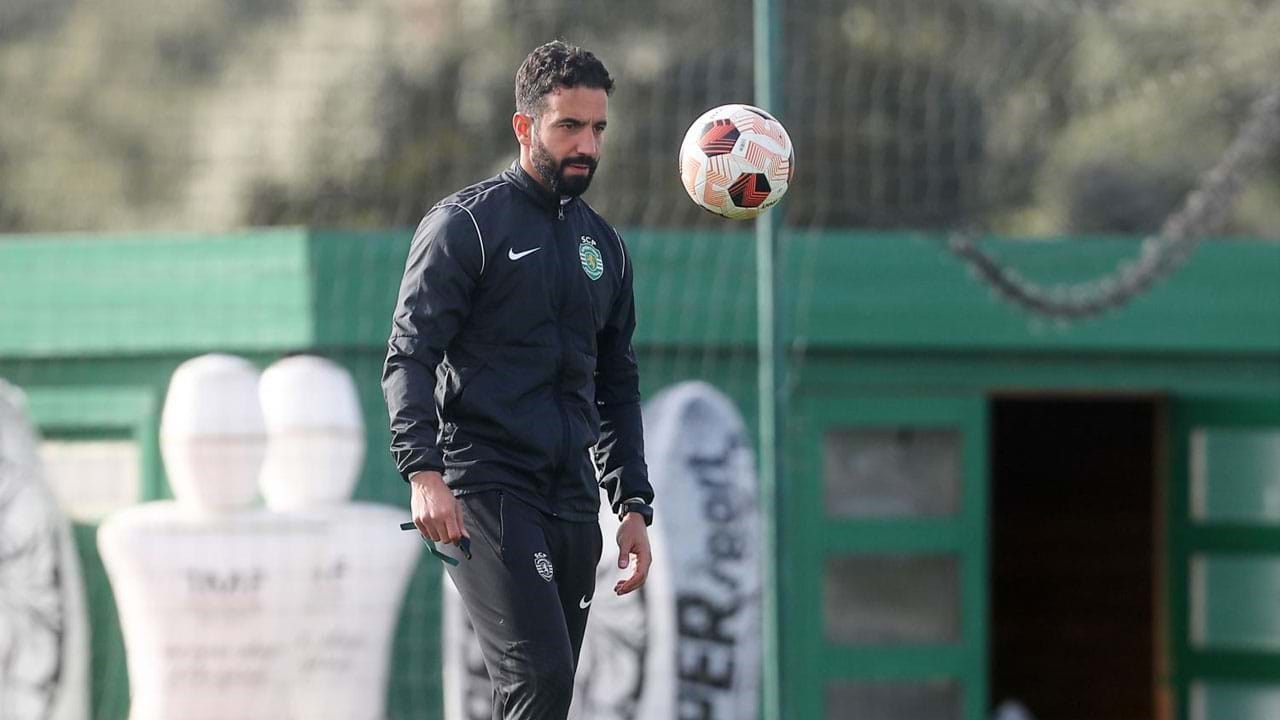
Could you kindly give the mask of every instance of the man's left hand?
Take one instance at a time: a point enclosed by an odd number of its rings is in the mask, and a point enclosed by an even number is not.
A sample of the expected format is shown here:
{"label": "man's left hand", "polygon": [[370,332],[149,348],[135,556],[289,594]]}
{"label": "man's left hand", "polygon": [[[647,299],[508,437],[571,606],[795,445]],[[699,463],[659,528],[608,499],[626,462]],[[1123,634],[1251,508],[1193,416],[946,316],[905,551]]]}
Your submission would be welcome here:
{"label": "man's left hand", "polygon": [[646,527],[643,516],[635,512],[625,515],[616,534],[619,550],[618,568],[625,569],[631,565],[634,558],[634,568],[631,576],[616,583],[614,590],[617,595],[624,595],[637,589],[644,584],[652,561],[652,556]]}

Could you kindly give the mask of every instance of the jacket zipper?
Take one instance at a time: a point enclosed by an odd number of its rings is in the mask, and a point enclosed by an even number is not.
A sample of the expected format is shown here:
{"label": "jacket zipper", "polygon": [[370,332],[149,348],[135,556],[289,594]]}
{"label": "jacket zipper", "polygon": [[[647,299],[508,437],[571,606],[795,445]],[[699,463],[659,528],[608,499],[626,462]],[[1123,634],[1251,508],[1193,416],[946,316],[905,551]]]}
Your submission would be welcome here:
{"label": "jacket zipper", "polygon": [[563,321],[563,312],[568,278],[561,277],[565,269],[562,251],[563,240],[564,204],[559,204],[557,218],[558,224],[553,235],[557,256],[557,286],[556,322],[559,347],[554,388],[556,399],[556,405],[560,415],[562,432],[559,455],[554,466],[549,495],[553,516],[558,516],[558,511],[555,506],[562,474],[566,468],[570,439],[570,432],[568,416],[563,400],[563,390],[564,354],[566,350]]}

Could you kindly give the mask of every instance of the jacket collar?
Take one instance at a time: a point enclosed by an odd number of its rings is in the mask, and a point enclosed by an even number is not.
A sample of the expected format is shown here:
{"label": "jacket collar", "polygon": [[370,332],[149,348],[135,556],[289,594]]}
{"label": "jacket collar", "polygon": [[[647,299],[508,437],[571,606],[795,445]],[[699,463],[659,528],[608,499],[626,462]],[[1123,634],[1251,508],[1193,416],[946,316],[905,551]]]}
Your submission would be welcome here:
{"label": "jacket collar", "polygon": [[[527,173],[517,158],[502,175],[503,179],[514,185],[525,193],[540,207],[553,211],[559,209],[561,205],[561,197],[545,188],[535,179]],[[577,198],[570,198],[566,206]]]}

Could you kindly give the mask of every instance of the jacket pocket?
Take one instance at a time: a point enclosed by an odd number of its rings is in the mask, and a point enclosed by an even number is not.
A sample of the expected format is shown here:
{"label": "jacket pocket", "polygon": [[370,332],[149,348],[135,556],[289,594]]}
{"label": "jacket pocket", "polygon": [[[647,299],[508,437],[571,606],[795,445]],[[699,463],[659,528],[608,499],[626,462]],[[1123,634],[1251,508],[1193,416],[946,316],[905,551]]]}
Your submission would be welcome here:
{"label": "jacket pocket", "polygon": [[482,362],[472,365],[448,365],[445,369],[439,400],[441,415],[445,418],[454,418],[468,413],[467,395],[484,368]]}
{"label": "jacket pocket", "polygon": [[498,524],[497,541],[499,552],[499,557],[505,558],[505,551],[506,547],[505,540],[505,531],[506,521],[505,514],[506,510],[505,493],[498,491],[498,508],[497,512]]}
{"label": "jacket pocket", "polygon": [[457,431],[457,424],[451,421],[445,421],[441,423],[439,434],[437,438],[437,446],[442,448],[447,447],[453,444],[454,438]]}
{"label": "jacket pocket", "polygon": [[600,439],[602,420],[597,406],[593,404],[588,404],[584,406],[584,413],[586,420],[590,444],[593,445]]}

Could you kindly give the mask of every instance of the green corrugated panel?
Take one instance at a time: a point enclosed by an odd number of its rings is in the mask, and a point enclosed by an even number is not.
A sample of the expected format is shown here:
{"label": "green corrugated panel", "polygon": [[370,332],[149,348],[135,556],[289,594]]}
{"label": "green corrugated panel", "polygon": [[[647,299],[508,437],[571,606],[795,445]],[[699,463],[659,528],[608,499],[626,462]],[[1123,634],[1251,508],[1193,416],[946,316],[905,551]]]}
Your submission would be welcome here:
{"label": "green corrugated panel", "polygon": [[384,348],[390,329],[392,315],[412,234],[411,229],[400,232],[316,232],[310,239],[310,254],[313,277],[312,305],[314,316],[314,337],[318,347],[357,346]]}
{"label": "green corrugated panel", "polygon": [[307,266],[305,230],[275,230],[215,236],[90,237],[86,236],[16,237],[0,240],[0,356],[25,357],[115,355],[177,350],[193,354],[207,350],[256,349],[305,345],[309,340],[309,270]]}
{"label": "green corrugated panel", "polygon": [[[879,235],[826,233],[799,236],[789,245],[791,277],[799,278],[792,296],[807,296],[794,315],[793,331],[812,346],[897,347],[948,349],[1068,350],[1280,353],[1280,244],[1260,241],[1216,240],[1204,243],[1181,270],[1128,305],[1099,317],[1066,325],[1041,321],[992,295],[935,237],[909,233]],[[989,241],[983,245],[1028,279],[1041,283],[1078,282],[1108,275],[1120,262],[1138,257],[1138,240],[1100,238],[1036,242]]]}
{"label": "green corrugated panel", "polygon": [[[638,316],[637,345],[678,346],[694,344],[750,346],[754,355],[756,344],[756,255],[755,240],[747,224],[742,232],[704,235],[685,233],[633,231],[624,235],[635,266],[635,290]],[[792,289],[788,287],[785,297],[793,298]]]}
{"label": "green corrugated panel", "polygon": [[[98,355],[166,351],[194,354],[213,349],[254,351],[343,346],[380,347],[385,341],[411,232],[329,233],[283,230],[208,237],[21,237],[0,239],[0,356]],[[1280,354],[1280,243],[1219,240],[1204,243],[1182,269],[1131,304],[1103,316],[1063,326],[1038,320],[992,295],[933,235],[828,232],[792,234],[784,240],[790,329],[811,348],[1125,352]],[[639,346],[753,346],[755,333],[754,254],[751,233],[624,232],[636,266]],[[1101,276],[1138,252],[1137,240],[1095,239],[1048,242],[987,241],[986,246],[1030,279],[1046,282],[1083,280]]]}
{"label": "green corrugated panel", "polygon": [[[1280,243],[1244,240],[1217,240],[1204,243],[1183,268],[1129,305],[1095,318],[1064,325],[1042,321],[996,297],[944,248],[941,237],[912,233],[796,232],[785,239],[789,333],[811,347],[964,350],[1070,350],[1111,352],[1280,353]],[[670,345],[709,344],[747,345],[755,342],[754,255],[750,233],[707,235],[633,231],[626,236],[637,268],[638,344]],[[1103,277],[1139,252],[1138,240],[1100,238],[1035,242],[989,241],[984,245],[1027,278],[1041,283],[1076,282]]]}

